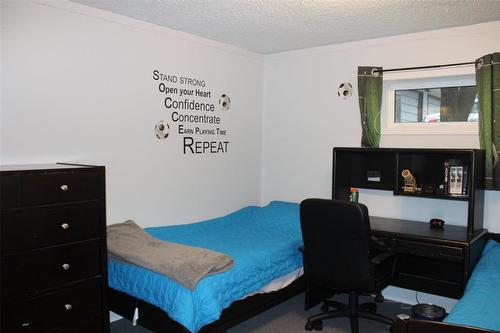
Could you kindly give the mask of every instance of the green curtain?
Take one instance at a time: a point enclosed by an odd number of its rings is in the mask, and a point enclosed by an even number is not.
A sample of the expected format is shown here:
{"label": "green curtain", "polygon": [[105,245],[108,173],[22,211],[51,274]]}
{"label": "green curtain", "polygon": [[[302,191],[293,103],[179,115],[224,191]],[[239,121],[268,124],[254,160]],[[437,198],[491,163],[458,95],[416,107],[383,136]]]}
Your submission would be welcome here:
{"label": "green curtain", "polygon": [[379,147],[380,139],[380,118],[382,95],[382,88],[383,84],[382,79],[382,67],[370,67],[365,66],[361,67],[358,67],[358,95],[361,118],[362,134],[361,145],[364,147]]}
{"label": "green curtain", "polygon": [[476,71],[476,83],[479,107],[479,128],[480,144],[481,148],[485,150],[485,188],[491,190],[500,190],[500,163],[497,164],[500,146],[500,53],[494,53],[482,57],[475,61]]}

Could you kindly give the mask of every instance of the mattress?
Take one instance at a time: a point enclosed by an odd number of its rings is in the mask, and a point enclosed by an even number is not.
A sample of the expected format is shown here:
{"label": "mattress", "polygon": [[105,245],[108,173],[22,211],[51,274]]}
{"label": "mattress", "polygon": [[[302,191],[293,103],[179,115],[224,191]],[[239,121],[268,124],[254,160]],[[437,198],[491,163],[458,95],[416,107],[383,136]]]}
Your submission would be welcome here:
{"label": "mattress", "polygon": [[[131,264],[109,260],[108,265],[108,278],[110,287],[145,301],[158,307],[164,311],[172,318],[192,332],[196,332],[202,327],[218,319],[222,311],[235,301],[260,291],[272,291],[284,286],[301,272],[302,257],[298,249],[302,244],[299,216],[299,204],[274,201],[264,207],[249,206],[223,217],[191,224],[150,228],[145,229],[149,234],[160,239],[214,250],[231,256],[235,262],[233,268],[227,272],[208,276],[201,280],[194,290],[189,290],[168,277]],[[265,289],[278,281],[282,281],[269,289]]]}
{"label": "mattress", "polygon": [[245,295],[242,299],[258,294],[268,293],[272,292],[277,291],[286,287],[303,275],[304,271],[302,266],[300,268],[290,273],[278,278],[274,279],[270,283],[259,290]]}
{"label": "mattress", "polygon": [[480,259],[474,270],[465,290],[464,295],[459,302],[455,305],[450,313],[444,321],[449,323],[465,325],[500,331],[500,244],[490,239],[484,249]]}

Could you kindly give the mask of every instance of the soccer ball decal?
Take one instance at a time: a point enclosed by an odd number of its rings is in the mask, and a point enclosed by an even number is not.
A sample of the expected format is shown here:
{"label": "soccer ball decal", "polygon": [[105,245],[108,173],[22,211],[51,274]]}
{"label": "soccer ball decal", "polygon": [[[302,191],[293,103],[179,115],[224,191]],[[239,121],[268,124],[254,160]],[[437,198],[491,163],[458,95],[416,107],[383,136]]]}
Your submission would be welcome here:
{"label": "soccer ball decal", "polygon": [[162,140],[167,138],[169,134],[170,128],[168,124],[162,120],[155,125],[155,134],[158,139]]}
{"label": "soccer ball decal", "polygon": [[337,92],[338,96],[343,98],[345,99],[349,98],[352,94],[353,90],[351,83],[345,82],[340,84],[338,89]]}
{"label": "soccer ball decal", "polygon": [[224,110],[228,110],[230,107],[230,98],[226,94],[222,94],[219,100],[219,104],[223,111]]}

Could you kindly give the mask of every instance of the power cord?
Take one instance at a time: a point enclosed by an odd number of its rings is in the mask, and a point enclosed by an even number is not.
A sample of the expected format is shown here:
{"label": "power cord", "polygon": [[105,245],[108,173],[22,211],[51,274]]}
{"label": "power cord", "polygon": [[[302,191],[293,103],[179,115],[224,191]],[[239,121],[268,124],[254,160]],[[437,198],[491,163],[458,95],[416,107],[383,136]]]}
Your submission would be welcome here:
{"label": "power cord", "polygon": [[[401,309],[405,310],[409,310],[412,309],[412,305],[410,304],[406,305],[402,303],[401,305]],[[420,302],[418,298],[418,291],[415,291],[415,299],[417,304],[420,304]]]}

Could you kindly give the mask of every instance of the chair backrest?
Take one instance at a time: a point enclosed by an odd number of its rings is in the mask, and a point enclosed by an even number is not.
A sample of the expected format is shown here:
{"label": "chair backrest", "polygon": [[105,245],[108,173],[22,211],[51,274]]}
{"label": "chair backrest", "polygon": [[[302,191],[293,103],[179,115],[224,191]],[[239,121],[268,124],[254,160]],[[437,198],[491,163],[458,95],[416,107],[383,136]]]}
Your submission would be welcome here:
{"label": "chair backrest", "polygon": [[358,291],[363,292],[371,290],[373,283],[373,273],[370,263],[371,237],[368,210],[365,205],[347,201],[320,199],[305,199],[300,206],[300,216],[304,247],[304,271],[308,280],[328,286],[340,292]]}

